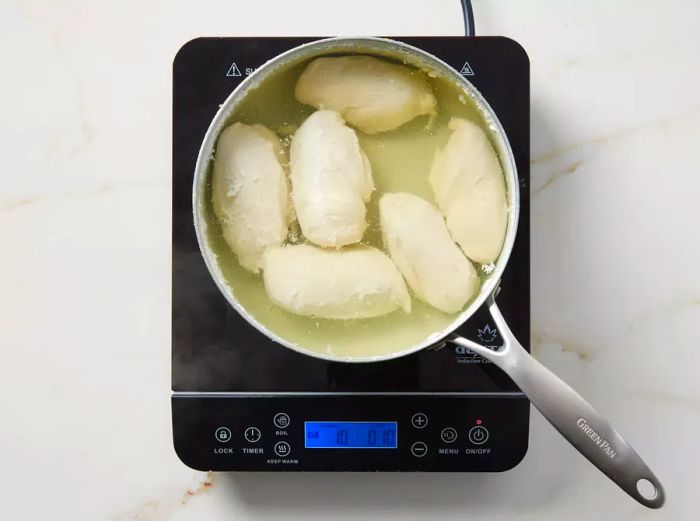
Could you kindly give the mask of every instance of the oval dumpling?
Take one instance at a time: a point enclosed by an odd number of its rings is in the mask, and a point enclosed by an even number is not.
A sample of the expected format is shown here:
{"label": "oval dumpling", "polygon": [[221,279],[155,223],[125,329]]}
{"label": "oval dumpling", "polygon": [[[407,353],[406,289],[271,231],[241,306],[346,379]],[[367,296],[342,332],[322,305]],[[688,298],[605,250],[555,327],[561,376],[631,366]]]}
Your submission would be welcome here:
{"label": "oval dumpling", "polygon": [[382,234],[386,249],[413,292],[419,299],[447,313],[457,313],[474,296],[479,286],[479,278],[473,266],[450,236],[443,217],[439,210],[431,204],[418,196],[408,193],[387,193],[381,197],[379,204]]}
{"label": "oval dumpling", "polygon": [[262,264],[262,254],[268,246],[282,244],[287,235],[290,213],[288,184],[282,164],[284,154],[281,142],[273,132],[261,125],[249,125],[235,123],[224,130],[219,137],[215,152],[212,182],[212,200],[214,212],[221,224],[224,238],[231,249],[236,255],[241,266],[257,274]]}
{"label": "oval dumpling", "polygon": [[448,125],[452,132],[445,147],[435,153],[429,176],[429,181],[434,193],[436,201],[446,220],[447,227],[452,237],[471,260],[484,264],[492,263],[497,259],[503,244],[507,228],[508,209],[504,176],[497,155],[484,131],[475,124],[465,119],[452,118]]}
{"label": "oval dumpling", "polygon": [[411,310],[411,301],[403,278],[390,258],[377,249],[365,245],[338,250],[326,249],[304,244],[270,248],[265,252],[263,267],[264,286],[271,301],[287,311],[298,315],[332,319],[354,319],[374,317],[392,312],[400,308],[407,312]]}
{"label": "oval dumpling", "polygon": [[290,151],[292,194],[297,218],[303,234],[310,241],[323,247],[339,247],[359,242],[367,226],[365,202],[369,200],[374,187],[370,163],[361,148],[354,130],[346,126],[341,116],[336,112],[322,109],[308,117],[293,136]]}
{"label": "oval dumpling", "polygon": [[307,65],[296,83],[295,96],[299,102],[313,106],[319,109],[329,109],[339,112],[349,124],[368,134],[372,134],[395,129],[418,116],[436,113],[437,103],[429,84],[421,72],[416,69],[368,56],[355,56],[329,57],[317,58]]}

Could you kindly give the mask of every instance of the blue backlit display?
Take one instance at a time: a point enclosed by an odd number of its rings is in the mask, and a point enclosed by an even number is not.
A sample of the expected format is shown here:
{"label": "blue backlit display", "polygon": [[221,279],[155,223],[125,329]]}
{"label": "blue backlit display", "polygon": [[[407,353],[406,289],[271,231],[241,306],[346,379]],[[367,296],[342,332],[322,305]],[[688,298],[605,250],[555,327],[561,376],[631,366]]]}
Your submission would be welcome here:
{"label": "blue backlit display", "polygon": [[382,449],[397,448],[397,422],[341,422],[337,421],[325,422],[306,421],[305,426],[305,448],[347,448],[366,449],[377,448]]}

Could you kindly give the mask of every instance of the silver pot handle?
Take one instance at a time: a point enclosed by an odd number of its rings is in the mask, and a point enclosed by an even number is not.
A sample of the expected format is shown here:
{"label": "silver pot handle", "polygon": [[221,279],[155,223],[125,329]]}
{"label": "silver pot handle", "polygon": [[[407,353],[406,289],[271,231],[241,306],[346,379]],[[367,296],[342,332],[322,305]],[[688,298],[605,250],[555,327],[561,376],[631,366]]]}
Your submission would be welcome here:
{"label": "silver pot handle", "polygon": [[487,300],[490,312],[504,341],[502,349],[495,351],[459,336],[449,337],[448,342],[465,347],[491,361],[508,374],[544,417],[583,455],[626,492],[640,503],[650,508],[659,508],[664,504],[665,496],[663,486],[637,453],[609,423],[599,413],[568,385],[529,354],[519,343],[507,325],[492,296]]}

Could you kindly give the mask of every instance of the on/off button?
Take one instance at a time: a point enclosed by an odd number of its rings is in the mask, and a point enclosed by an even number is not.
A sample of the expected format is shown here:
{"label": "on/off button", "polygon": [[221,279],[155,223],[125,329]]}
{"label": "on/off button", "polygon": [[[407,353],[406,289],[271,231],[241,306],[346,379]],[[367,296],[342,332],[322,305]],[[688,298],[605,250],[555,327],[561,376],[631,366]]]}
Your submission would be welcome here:
{"label": "on/off button", "polygon": [[483,444],[487,441],[489,437],[489,433],[487,429],[480,425],[478,425],[471,428],[468,433],[468,438],[471,443],[475,445],[479,445]]}

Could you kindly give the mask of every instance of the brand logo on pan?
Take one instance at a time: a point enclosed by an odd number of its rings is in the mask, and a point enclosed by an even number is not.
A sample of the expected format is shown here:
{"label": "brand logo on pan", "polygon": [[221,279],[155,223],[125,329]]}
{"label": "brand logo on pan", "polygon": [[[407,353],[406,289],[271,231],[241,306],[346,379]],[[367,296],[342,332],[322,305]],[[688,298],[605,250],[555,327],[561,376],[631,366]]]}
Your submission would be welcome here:
{"label": "brand logo on pan", "polygon": [[606,439],[601,436],[588,424],[584,418],[579,418],[576,423],[579,428],[612,460],[616,455],[616,451],[612,449],[611,445]]}
{"label": "brand logo on pan", "polygon": [[[481,328],[477,328],[477,337],[484,347],[497,351],[502,347],[497,340],[499,333],[497,328],[491,326],[487,323]],[[490,361],[481,357],[466,347],[460,346],[455,346],[454,349],[457,363],[464,364],[478,364],[491,363]]]}
{"label": "brand logo on pan", "polygon": [[485,343],[489,343],[493,342],[496,338],[498,334],[498,330],[495,328],[491,328],[489,324],[486,324],[482,329],[478,329],[477,336],[481,341]]}

